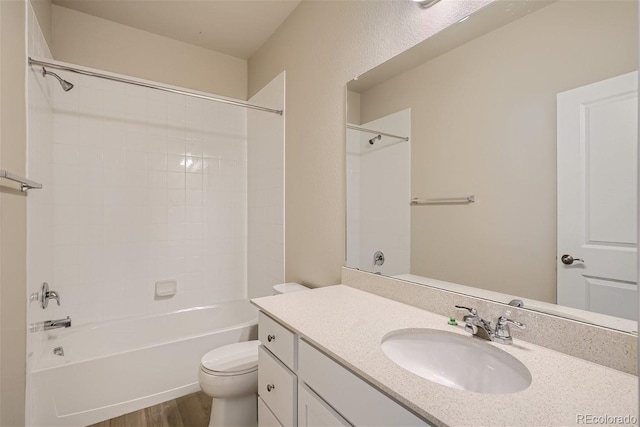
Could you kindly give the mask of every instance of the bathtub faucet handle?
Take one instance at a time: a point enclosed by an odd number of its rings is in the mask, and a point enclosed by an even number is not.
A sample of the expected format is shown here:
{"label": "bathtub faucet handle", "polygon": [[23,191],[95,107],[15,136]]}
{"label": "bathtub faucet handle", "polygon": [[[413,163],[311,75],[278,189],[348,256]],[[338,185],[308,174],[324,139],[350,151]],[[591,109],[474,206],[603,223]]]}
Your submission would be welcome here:
{"label": "bathtub faucet handle", "polygon": [[60,298],[57,292],[55,291],[49,291],[48,294],[47,298],[50,299],[55,299],[57,303],[58,307],[59,306],[61,305],[60,300]]}
{"label": "bathtub faucet handle", "polygon": [[41,305],[43,309],[46,309],[48,305],[49,299],[55,299],[59,307],[61,305],[60,300],[60,295],[55,291],[50,291],[48,283],[44,282],[42,286],[40,298]]}

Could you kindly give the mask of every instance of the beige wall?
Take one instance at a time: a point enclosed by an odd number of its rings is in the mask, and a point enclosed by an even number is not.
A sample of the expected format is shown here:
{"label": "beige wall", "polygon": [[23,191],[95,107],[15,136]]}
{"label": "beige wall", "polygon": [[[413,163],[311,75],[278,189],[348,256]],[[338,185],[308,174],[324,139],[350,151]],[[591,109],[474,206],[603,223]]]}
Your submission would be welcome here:
{"label": "beige wall", "polygon": [[53,39],[52,52],[55,59],[81,65],[174,85],[245,100],[247,99],[247,62],[244,60],[150,33],[55,5],[53,5]]}
{"label": "beige wall", "polygon": [[416,207],[412,209],[411,273],[549,302],[556,302],[556,93],[638,69],[637,2],[558,2],[520,20],[499,29],[361,94],[362,120],[366,122],[408,107],[412,107],[412,191],[416,197],[452,197],[473,193],[479,201],[474,205]]}
{"label": "beige wall", "polygon": [[286,106],[285,226],[286,280],[317,286],[340,283],[340,267],[345,263],[345,115],[345,85],[349,80],[422,40],[488,2],[472,1],[439,2],[432,9],[423,9],[410,1],[303,1],[269,40],[249,61],[249,95],[253,94],[285,69],[287,73]]}
{"label": "beige wall", "polygon": [[53,42],[52,37],[52,0],[29,0],[32,5],[34,11],[46,41],[49,46],[52,46]]}
{"label": "beige wall", "polygon": [[[3,182],[0,186],[0,404],[0,426],[17,426],[24,425],[25,406],[26,328],[26,197],[18,190],[12,190],[18,186]],[[25,175],[26,152],[25,57],[25,2],[18,0],[2,0],[0,7],[0,169],[7,169],[21,175]]]}

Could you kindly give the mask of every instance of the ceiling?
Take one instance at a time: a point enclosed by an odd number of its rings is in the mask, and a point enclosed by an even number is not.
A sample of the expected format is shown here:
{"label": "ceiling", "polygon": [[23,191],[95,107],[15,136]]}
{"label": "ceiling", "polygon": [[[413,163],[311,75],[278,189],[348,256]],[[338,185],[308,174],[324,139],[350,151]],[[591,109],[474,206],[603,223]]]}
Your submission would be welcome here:
{"label": "ceiling", "polygon": [[160,35],[240,58],[249,59],[275,31],[296,7],[301,0],[53,0],[54,4]]}

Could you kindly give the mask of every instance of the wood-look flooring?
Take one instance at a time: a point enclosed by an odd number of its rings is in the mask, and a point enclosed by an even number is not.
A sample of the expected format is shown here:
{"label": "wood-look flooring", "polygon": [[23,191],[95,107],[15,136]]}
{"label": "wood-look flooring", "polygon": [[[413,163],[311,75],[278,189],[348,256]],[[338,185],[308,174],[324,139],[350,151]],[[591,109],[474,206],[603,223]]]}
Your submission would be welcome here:
{"label": "wood-look flooring", "polygon": [[211,408],[211,398],[206,395],[202,392],[198,392],[183,397],[172,400],[150,407],[95,424],[88,427],[208,427]]}

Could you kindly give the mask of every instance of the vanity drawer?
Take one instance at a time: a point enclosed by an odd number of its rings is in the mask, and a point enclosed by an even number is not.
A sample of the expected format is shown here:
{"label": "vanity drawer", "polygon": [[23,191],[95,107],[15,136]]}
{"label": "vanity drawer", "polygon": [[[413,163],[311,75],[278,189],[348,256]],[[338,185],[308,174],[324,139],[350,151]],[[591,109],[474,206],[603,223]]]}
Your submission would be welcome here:
{"label": "vanity drawer", "polygon": [[295,334],[266,315],[262,312],[259,312],[259,339],[262,345],[268,349],[283,363],[292,370],[295,370],[297,367],[295,363],[296,357],[295,358],[296,345]]}
{"label": "vanity drawer", "polygon": [[258,396],[258,427],[283,427],[264,402],[262,398]]}
{"label": "vanity drawer", "polygon": [[300,339],[299,350],[299,367],[298,372],[299,380],[307,385],[350,423],[355,426],[405,426],[432,426],[383,393],[376,389],[360,378],[327,356],[304,341]]}
{"label": "vanity drawer", "polygon": [[263,345],[259,347],[258,361],[259,365],[258,374],[258,393],[268,407],[281,423],[283,426],[294,426],[297,420],[297,377],[273,356]]}

